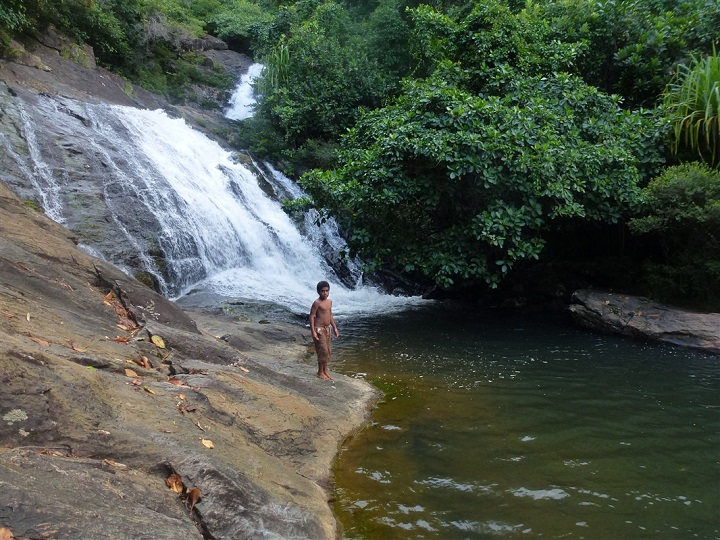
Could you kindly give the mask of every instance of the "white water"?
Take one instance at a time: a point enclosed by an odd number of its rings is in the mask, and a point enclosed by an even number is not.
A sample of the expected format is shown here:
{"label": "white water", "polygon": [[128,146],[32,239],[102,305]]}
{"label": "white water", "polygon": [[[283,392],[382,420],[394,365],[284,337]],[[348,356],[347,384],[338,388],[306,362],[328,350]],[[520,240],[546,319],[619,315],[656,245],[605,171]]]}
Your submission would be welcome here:
{"label": "white water", "polygon": [[249,66],[247,73],[243,74],[229,101],[229,106],[225,113],[226,117],[233,120],[241,120],[253,116],[254,112],[254,106],[256,102],[253,89],[253,83],[261,74],[264,67],[261,63],[254,63]]}
{"label": "white water", "polygon": [[[278,201],[270,198],[261,188],[255,175],[244,165],[233,160],[231,154],[203,135],[187,126],[183,120],[169,118],[163,111],[146,111],[114,106],[115,112],[130,132],[133,145],[148,158],[164,182],[147,188],[152,192],[161,191],[165,183],[173,188],[171,192],[154,200],[148,208],[174,237],[194,239],[198,258],[207,277],[196,283],[189,283],[180,294],[199,287],[205,288],[224,296],[277,303],[297,313],[305,313],[316,296],[315,285],[321,278],[330,281],[337,314],[366,313],[403,307],[411,300],[382,294],[374,288],[361,286],[352,290],[344,287],[320,253],[320,242],[324,239],[341,249],[345,245],[330,224],[324,231],[311,226],[312,234],[304,238]],[[188,255],[181,244],[176,244],[168,261],[181,274]],[[277,183],[283,176],[275,172],[269,179]]]}
{"label": "white water", "polygon": [[[356,261],[345,262],[354,288],[346,288],[322,255],[347,249],[332,219],[319,227],[314,224],[316,215],[308,214],[300,229],[282,208],[280,200],[303,195],[294,183],[268,165],[250,168],[234,159],[232,154],[179,119],[173,119],[161,110],[150,111],[127,107],[63,102],[60,107],[49,98],[39,98],[38,113],[53,118],[70,107],[85,120],[81,124],[72,118],[73,140],[84,158],[100,164],[102,172],[91,175],[106,206],[107,220],[117,232],[117,256],[103,251],[114,246],[98,245],[81,237],[88,250],[120,265],[127,272],[130,265],[153,274],[165,295],[177,298],[195,289],[206,290],[234,300],[265,302],[281,305],[295,313],[306,313],[316,296],[315,285],[321,279],[329,280],[336,313],[340,316],[401,309],[419,300],[392,296],[362,284],[362,274]],[[76,182],[62,166],[52,165],[44,156],[58,136],[35,126],[31,116],[23,117],[23,128],[30,156],[15,156],[50,216],[57,221],[71,224],[86,221],[73,200]],[[59,115],[56,124],[67,125]]]}

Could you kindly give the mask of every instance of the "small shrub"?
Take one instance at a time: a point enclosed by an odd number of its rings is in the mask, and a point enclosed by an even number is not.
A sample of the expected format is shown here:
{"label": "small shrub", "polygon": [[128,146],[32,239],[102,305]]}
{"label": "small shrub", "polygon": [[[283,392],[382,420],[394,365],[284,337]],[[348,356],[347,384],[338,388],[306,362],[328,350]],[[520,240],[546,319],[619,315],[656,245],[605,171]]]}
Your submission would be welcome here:
{"label": "small shrub", "polygon": [[642,239],[650,255],[644,266],[645,275],[644,279],[645,293],[660,300],[708,309],[720,309],[720,172],[700,163],[691,163],[668,168],[660,177],[651,181],[643,191],[643,202],[640,214],[629,222],[630,231]]}

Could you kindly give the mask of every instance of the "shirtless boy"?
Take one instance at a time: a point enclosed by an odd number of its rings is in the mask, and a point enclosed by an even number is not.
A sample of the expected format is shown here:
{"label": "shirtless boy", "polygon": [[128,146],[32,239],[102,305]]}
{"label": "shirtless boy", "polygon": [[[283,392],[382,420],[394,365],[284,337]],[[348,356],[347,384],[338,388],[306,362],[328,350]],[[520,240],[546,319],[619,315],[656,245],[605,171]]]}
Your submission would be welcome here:
{"label": "shirtless boy", "polygon": [[340,337],[337,326],[332,315],[332,302],[329,298],[329,283],[326,281],[320,281],[317,285],[317,290],[319,297],[313,302],[310,312],[309,321],[312,335],[318,359],[318,368],[317,377],[324,380],[333,380],[327,370],[327,365],[331,357],[331,332],[334,332],[335,337]]}

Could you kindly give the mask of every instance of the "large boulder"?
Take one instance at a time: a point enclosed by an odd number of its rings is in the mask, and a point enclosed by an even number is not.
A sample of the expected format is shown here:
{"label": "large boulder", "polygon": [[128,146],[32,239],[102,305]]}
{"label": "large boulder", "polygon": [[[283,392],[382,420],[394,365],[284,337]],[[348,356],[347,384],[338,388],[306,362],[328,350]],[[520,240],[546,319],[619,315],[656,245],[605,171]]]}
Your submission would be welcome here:
{"label": "large boulder", "polygon": [[640,337],[678,345],[700,349],[720,354],[720,314],[694,312],[662,305],[643,297],[588,290],[578,290],[573,295],[569,309],[575,321],[584,326],[592,329],[636,337]]}

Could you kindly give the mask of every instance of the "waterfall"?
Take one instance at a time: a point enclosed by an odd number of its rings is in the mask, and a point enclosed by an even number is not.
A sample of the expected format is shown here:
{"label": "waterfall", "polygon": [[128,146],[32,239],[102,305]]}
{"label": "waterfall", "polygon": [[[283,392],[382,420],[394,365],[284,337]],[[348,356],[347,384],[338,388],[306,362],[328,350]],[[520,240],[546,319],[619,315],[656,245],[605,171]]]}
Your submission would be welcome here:
{"label": "waterfall", "polygon": [[306,313],[315,295],[315,284],[322,279],[328,279],[338,315],[397,310],[416,300],[385,295],[361,283],[361,273],[354,261],[346,261],[345,282],[357,282],[357,287],[346,286],[322,254],[342,252],[346,248],[332,220],[317,228],[311,213],[299,227],[283,209],[280,200],[302,194],[294,183],[267,164],[242,163],[221,146],[162,110],[151,111],[120,106],[87,104],[63,98],[36,96],[28,108],[18,102],[17,127],[27,148],[20,148],[4,136],[2,142],[15,165],[14,176],[0,173],[0,178],[25,195],[32,193],[52,218],[67,225],[94,256],[99,254],[131,274],[148,274],[165,295],[176,298],[199,288],[228,298],[279,304],[296,313]]}
{"label": "waterfall", "polygon": [[254,108],[255,100],[253,92],[253,83],[261,74],[264,67],[261,63],[254,63],[249,66],[247,73],[243,74],[230,99],[228,108],[225,113],[226,117],[233,120],[240,120],[251,117],[254,113]]}

